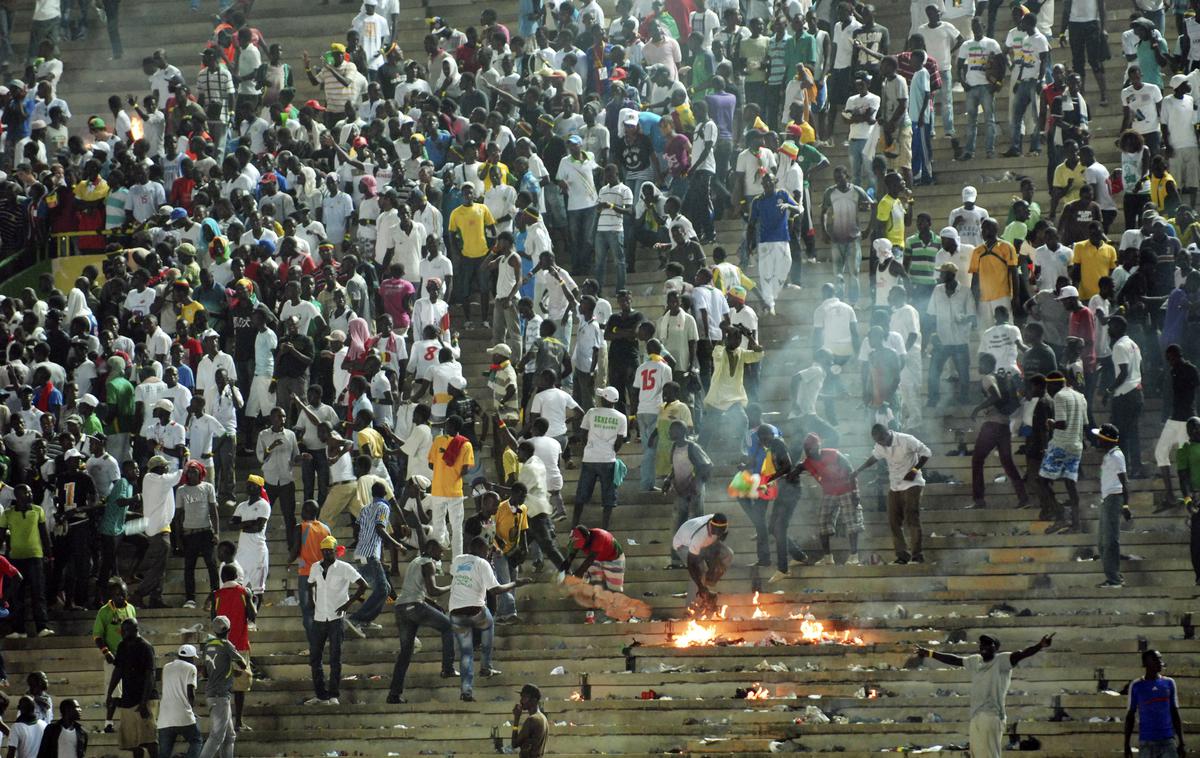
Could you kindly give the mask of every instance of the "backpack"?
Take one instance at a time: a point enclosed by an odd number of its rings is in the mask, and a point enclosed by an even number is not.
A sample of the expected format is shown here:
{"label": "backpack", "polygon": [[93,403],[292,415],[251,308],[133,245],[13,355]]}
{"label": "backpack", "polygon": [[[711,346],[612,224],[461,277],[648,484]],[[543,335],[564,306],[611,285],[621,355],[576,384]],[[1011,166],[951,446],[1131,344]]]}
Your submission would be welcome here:
{"label": "backpack", "polygon": [[1006,371],[996,371],[994,375],[1000,396],[999,401],[995,405],[997,411],[1005,415],[1010,415],[1016,412],[1021,406],[1021,396],[1013,373]]}

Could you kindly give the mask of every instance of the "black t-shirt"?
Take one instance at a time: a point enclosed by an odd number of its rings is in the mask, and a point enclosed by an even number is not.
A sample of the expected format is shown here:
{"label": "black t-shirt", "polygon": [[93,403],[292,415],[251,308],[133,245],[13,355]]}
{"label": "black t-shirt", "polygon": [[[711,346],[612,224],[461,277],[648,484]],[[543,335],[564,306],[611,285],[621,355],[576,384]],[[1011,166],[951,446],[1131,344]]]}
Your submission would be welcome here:
{"label": "black t-shirt", "polygon": [[[636,338],[622,338],[610,340],[610,360],[614,362],[637,364],[638,355]],[[641,313],[635,310],[626,315],[617,310],[609,316],[606,327],[622,330],[635,330],[645,319]]]}
{"label": "black t-shirt", "polygon": [[1171,370],[1172,394],[1172,410],[1170,419],[1174,421],[1186,421],[1196,414],[1196,395],[1197,389],[1200,385],[1200,374],[1194,364],[1182,359],[1179,364]]}
{"label": "black t-shirt", "polygon": [[1057,369],[1057,362],[1054,352],[1043,342],[1039,345],[1031,345],[1022,358],[1022,367],[1024,375],[1028,377],[1037,374],[1044,376]]}
{"label": "black t-shirt", "polygon": [[280,350],[276,368],[278,376],[289,377],[301,377],[311,364],[303,362],[289,351],[282,351],[283,345],[292,344],[301,353],[312,359],[314,352],[313,340],[305,335],[297,334],[295,335],[285,335],[279,339],[279,346]]}
{"label": "black t-shirt", "polygon": [[151,690],[145,698],[147,701],[157,699],[158,694],[155,688],[155,655],[153,646],[143,638],[139,637],[130,640],[123,640],[118,647],[115,655],[114,668],[120,672],[122,692],[117,705],[122,708],[134,708],[142,702],[145,688],[149,684]]}
{"label": "black t-shirt", "polygon": [[650,138],[640,133],[632,143],[623,138],[616,141],[616,162],[621,170],[622,177],[636,176],[649,170],[651,166],[651,155],[653,148]]}
{"label": "black t-shirt", "polygon": [[233,328],[235,338],[233,356],[238,363],[254,360],[254,347],[257,330],[252,322],[250,309],[240,309],[231,313],[231,324]]}

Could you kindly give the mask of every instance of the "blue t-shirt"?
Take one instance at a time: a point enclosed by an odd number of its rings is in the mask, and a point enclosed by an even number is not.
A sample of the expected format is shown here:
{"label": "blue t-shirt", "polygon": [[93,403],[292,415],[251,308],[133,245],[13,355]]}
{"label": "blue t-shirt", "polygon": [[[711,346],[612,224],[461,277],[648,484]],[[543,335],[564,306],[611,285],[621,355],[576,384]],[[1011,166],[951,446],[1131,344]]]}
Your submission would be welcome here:
{"label": "blue t-shirt", "polygon": [[1177,692],[1174,680],[1168,677],[1160,676],[1153,680],[1137,679],[1133,681],[1129,690],[1129,707],[1137,709],[1140,742],[1149,742],[1171,740],[1174,736],[1171,714],[1171,705],[1177,705]]}
{"label": "blue t-shirt", "polygon": [[788,208],[795,205],[794,201],[789,197],[788,193],[782,190],[777,190],[774,194],[767,196],[760,196],[754,200],[751,211],[751,222],[756,224],[758,242],[787,242],[790,238],[788,223],[789,215]]}

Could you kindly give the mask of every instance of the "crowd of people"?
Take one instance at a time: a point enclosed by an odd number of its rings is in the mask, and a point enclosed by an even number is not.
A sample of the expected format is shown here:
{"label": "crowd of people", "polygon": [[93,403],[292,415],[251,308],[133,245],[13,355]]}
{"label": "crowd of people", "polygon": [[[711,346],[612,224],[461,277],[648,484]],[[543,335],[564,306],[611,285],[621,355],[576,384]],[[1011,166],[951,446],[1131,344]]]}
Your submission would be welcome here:
{"label": "crowd of people", "polygon": [[[256,669],[250,642],[265,594],[299,608],[312,671],[311,705],[339,705],[343,637],[387,634],[377,619],[392,600],[401,639],[387,701],[399,705],[422,626],[441,635],[441,676],[459,679],[461,700],[474,701],[474,676],[492,677],[495,625],[520,624],[519,587],[573,577],[621,594],[626,571],[618,493],[660,493],[674,498],[670,566],[687,570],[692,610],[716,609],[718,584],[733,562],[728,515],[705,505],[716,460],[741,462],[729,490],[755,534],[754,566],[777,584],[805,564],[834,565],[834,536],[848,539],[844,565],[865,565],[862,484],[886,511],[897,565],[925,562],[920,500],[937,454],[921,438],[933,422],[975,426],[971,508],[989,508],[984,463],[996,451],[1019,507],[1036,507],[1052,533],[1081,530],[1080,476],[1099,479],[1101,588],[1121,589],[1119,536],[1134,481],[1161,476],[1165,510],[1188,508],[1199,487],[1200,224],[1192,208],[1200,181],[1194,14],[1177,5],[1178,46],[1167,43],[1163,8],[1136,9],[1122,38],[1120,166],[1104,167],[1090,138],[1088,97],[1107,109],[1105,3],[1067,0],[1057,27],[1053,3],[1016,5],[1005,41],[994,40],[999,4],[912,2],[912,29],[899,46],[868,4],[700,0],[617,0],[611,19],[598,2],[523,3],[511,28],[489,8],[466,30],[433,18],[420,51],[402,50],[392,33],[403,25],[395,0],[364,0],[343,40],[299,62],[255,25],[248,2],[225,6],[193,72],[159,50],[143,60],[147,95],[109,98],[109,112],[80,118],[60,96],[59,38],[86,35],[88,11],[37,1],[25,74],[0,89],[6,170],[0,184],[0,254],[95,256],[65,282],[50,274],[0,304],[0,466],[7,639],[54,635],[53,615],[99,607],[93,633],[106,675],[107,725],[124,749],[167,756],[181,738],[194,756],[232,755]],[[948,217],[917,211],[941,139],[957,161],[996,157],[998,103],[1008,105],[1009,158],[1047,154],[1046,177],[1023,176],[1018,197],[990,214],[971,185]],[[209,614],[206,640],[183,645],[157,681],[153,647],[140,636],[136,611],[172,605]],[[16,756],[39,755],[27,724],[43,723],[45,744],[87,746],[75,700],[53,711],[34,691],[18,702]],[[524,756],[541,756],[548,736],[538,688],[527,685],[513,714],[513,746]],[[1039,646],[998,659],[991,639],[983,659],[934,658],[1000,679]],[[814,535],[789,536],[807,473],[821,489]],[[813,325],[806,347],[763,345],[779,314]],[[1140,449],[1145,391],[1165,399],[1152,464]],[[211,730],[203,740],[192,708],[198,668],[204,669]],[[635,306],[629,275],[660,270],[651,305]],[[1003,731],[1003,707],[979,727],[981,756]],[[1143,745],[1183,736],[1173,731],[1142,713]],[[114,59],[121,56],[116,0],[104,0]],[[789,290],[820,290],[816,311],[802,314]],[[1200,519],[1192,522],[1191,558],[1200,585]],[[1098,471],[1080,469],[1086,444],[1100,448]],[[741,219],[737,233],[716,243],[720,219]],[[286,550],[286,576],[272,575],[272,551]],[[835,145],[845,142],[845,165],[830,165]],[[871,451],[853,461],[838,445]]]}

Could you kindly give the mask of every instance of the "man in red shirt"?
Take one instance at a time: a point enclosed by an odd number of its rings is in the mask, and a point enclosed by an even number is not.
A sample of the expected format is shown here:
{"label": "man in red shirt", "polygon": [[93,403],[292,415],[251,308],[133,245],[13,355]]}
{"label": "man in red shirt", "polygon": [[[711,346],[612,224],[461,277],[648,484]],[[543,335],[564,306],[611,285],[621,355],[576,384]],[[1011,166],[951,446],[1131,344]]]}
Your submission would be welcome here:
{"label": "man in red shirt", "polygon": [[[220,572],[221,585],[213,594],[211,606],[211,617],[223,616],[227,618],[230,624],[228,640],[246,660],[250,662],[249,625],[257,618],[251,590],[237,581],[238,570],[234,565],[224,564]],[[252,669],[248,668],[235,672],[234,691],[234,712],[235,728],[239,731],[243,728],[242,717],[246,693],[250,690],[253,680]]]}
{"label": "man in red shirt", "polygon": [[1081,303],[1078,290],[1075,286],[1065,286],[1061,291],[1057,299],[1061,301],[1068,314],[1068,337],[1078,337],[1083,343],[1080,354],[1083,365],[1085,381],[1084,386],[1080,388],[1088,404],[1089,424],[1092,416],[1091,408],[1093,396],[1098,376],[1098,363],[1095,340],[1096,320],[1091,310]]}
{"label": "man in red shirt", "polygon": [[803,440],[805,458],[797,469],[796,476],[804,472],[810,473],[823,489],[819,512],[819,535],[824,556],[815,565],[833,565],[834,561],[831,551],[830,540],[840,521],[847,534],[851,552],[844,564],[854,566],[861,564],[858,554],[858,534],[864,530],[863,513],[851,464],[841,452],[833,448],[822,448],[819,436],[810,432]]}
{"label": "man in red shirt", "polygon": [[568,572],[577,553],[582,551],[585,557],[583,561],[573,574],[580,579],[586,574],[590,583],[599,585],[610,591],[623,593],[625,565],[625,557],[619,543],[609,531],[578,525],[571,532],[572,547],[563,566],[563,571]]}

